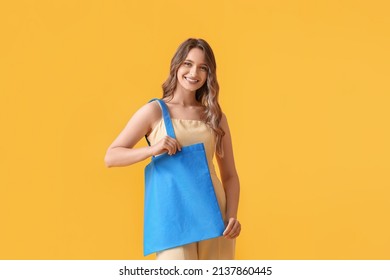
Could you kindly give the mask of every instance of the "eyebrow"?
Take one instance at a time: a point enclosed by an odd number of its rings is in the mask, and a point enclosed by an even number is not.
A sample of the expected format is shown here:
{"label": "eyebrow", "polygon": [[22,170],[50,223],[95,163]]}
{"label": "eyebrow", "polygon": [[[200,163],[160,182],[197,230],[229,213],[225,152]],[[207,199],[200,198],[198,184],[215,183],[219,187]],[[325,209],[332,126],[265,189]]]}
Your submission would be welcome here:
{"label": "eyebrow", "polygon": [[[193,63],[195,62],[189,59],[185,59],[185,61],[188,61]],[[205,63],[200,64],[203,65],[204,65],[208,67],[209,66]]]}

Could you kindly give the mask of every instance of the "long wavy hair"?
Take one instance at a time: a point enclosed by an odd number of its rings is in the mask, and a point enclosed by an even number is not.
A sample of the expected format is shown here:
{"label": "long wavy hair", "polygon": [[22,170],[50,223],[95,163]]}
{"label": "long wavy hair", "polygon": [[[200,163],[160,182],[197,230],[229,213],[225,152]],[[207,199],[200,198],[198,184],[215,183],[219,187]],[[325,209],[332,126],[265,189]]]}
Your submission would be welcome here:
{"label": "long wavy hair", "polygon": [[163,93],[163,98],[172,99],[177,85],[177,72],[179,68],[185,60],[189,52],[193,48],[198,48],[204,51],[206,63],[208,66],[208,70],[207,79],[203,86],[197,90],[195,96],[196,100],[202,104],[203,106],[202,120],[212,129],[216,137],[216,153],[221,157],[223,157],[222,137],[226,134],[220,126],[222,115],[222,111],[218,101],[219,87],[216,74],[216,62],[213,51],[208,43],[202,39],[189,38],[180,45],[176,51],[176,52],[171,60],[169,77],[162,85]]}

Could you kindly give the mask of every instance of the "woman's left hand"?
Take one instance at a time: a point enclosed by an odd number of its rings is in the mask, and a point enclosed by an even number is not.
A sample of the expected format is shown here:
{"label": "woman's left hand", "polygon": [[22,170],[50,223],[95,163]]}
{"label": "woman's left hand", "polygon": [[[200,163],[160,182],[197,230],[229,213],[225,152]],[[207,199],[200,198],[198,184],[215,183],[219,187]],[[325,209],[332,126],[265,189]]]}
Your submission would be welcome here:
{"label": "woman's left hand", "polygon": [[241,225],[238,220],[234,218],[230,218],[228,222],[227,226],[224,232],[223,231],[223,236],[225,236],[225,238],[232,239],[233,239],[239,236],[241,229]]}

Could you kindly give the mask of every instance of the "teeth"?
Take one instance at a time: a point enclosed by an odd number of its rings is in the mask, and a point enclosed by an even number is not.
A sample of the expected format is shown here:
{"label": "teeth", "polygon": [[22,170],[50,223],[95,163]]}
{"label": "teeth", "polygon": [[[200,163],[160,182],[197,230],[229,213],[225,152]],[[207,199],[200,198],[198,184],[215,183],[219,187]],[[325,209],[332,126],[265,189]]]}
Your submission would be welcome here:
{"label": "teeth", "polygon": [[198,80],[193,79],[186,77],[185,78],[185,79],[191,82],[198,82]]}

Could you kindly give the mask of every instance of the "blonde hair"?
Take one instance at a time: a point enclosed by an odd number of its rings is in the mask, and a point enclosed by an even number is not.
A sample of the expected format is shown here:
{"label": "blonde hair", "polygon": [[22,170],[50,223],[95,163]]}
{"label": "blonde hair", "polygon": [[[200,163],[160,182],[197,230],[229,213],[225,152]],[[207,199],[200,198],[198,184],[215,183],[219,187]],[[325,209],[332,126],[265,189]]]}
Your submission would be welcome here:
{"label": "blonde hair", "polygon": [[199,48],[204,52],[206,63],[208,66],[208,70],[207,79],[203,86],[197,90],[195,96],[197,101],[201,103],[204,108],[202,118],[205,122],[214,132],[216,136],[216,154],[223,158],[222,138],[225,134],[225,133],[220,126],[222,115],[222,111],[218,102],[219,86],[216,75],[216,63],[213,51],[208,43],[202,39],[189,38],[180,45],[176,51],[176,52],[171,60],[169,76],[162,86],[163,92],[163,98],[169,97],[172,98],[177,84],[177,72],[179,68],[185,60],[189,52],[193,48]]}

